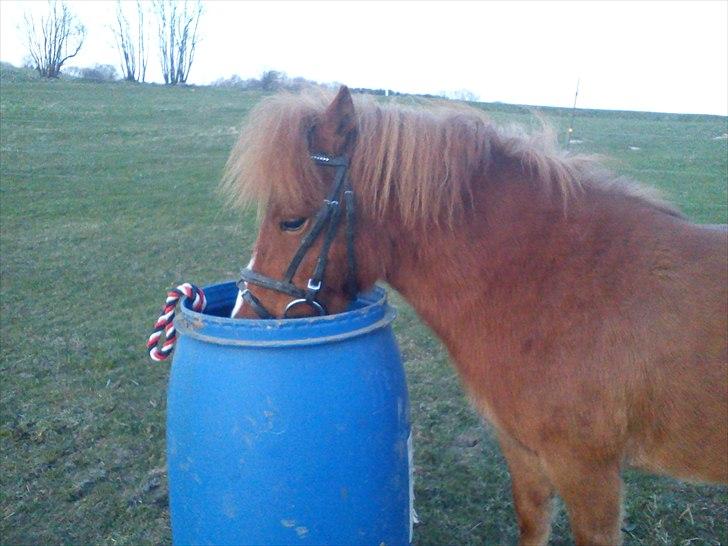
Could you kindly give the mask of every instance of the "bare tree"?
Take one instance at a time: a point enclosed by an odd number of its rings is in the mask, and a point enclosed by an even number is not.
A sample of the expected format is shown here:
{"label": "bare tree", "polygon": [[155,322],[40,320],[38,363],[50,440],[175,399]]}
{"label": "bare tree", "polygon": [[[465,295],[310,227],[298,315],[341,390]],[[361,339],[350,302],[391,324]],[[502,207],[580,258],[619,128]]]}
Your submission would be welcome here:
{"label": "bare tree", "polygon": [[117,0],[116,23],[112,28],[120,58],[120,65],[124,80],[145,82],[148,57],[146,49],[147,42],[146,38],[145,11],[141,1],[137,0],[136,5],[136,30],[132,31],[132,26],[123,9],[121,0]]}
{"label": "bare tree", "polygon": [[194,2],[169,0],[154,0],[153,5],[157,18],[161,64],[163,76],[166,84],[186,83],[191,68],[198,39],[198,27],[200,18],[203,12],[203,6],[200,0],[195,0]]}
{"label": "bare tree", "polygon": [[461,89],[449,92],[444,93],[449,99],[454,100],[472,102],[477,102],[479,99],[478,95],[466,89]]}
{"label": "bare tree", "polygon": [[49,0],[48,4],[49,12],[37,20],[35,16],[26,12],[24,16],[26,40],[33,66],[41,76],[49,78],[57,78],[60,74],[61,68],[67,60],[77,55],[81,48],[85,39],[86,29],[63,1]]}
{"label": "bare tree", "polygon": [[283,87],[286,79],[286,75],[285,73],[273,70],[263,71],[260,80],[261,88],[265,91],[275,91]]}

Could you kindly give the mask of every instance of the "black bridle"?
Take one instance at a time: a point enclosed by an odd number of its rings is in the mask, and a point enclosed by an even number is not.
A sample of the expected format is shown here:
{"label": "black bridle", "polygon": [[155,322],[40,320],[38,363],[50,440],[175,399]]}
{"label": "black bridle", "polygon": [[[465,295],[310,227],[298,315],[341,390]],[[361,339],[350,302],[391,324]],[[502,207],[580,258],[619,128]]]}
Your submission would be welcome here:
{"label": "black bridle", "polygon": [[[248,283],[290,295],[294,298],[285,308],[284,317],[288,318],[290,310],[303,305],[308,306],[319,315],[327,314],[327,308],[318,298],[323,286],[324,276],[331,244],[336,236],[341,219],[341,203],[342,195],[345,202],[348,275],[344,289],[349,299],[354,299],[358,291],[356,279],[356,265],[354,249],[355,209],[354,194],[347,174],[348,158],[344,156],[330,157],[324,154],[311,154],[311,158],[317,165],[336,168],[332,189],[317,213],[312,226],[301,242],[281,281],[255,272],[248,268],[243,269],[237,285],[245,302],[253,308],[260,318],[269,319],[274,317],[247,287]],[[302,289],[293,284],[293,279],[304,257],[322,232],[324,233],[322,246],[312,275],[309,279],[306,288]]]}

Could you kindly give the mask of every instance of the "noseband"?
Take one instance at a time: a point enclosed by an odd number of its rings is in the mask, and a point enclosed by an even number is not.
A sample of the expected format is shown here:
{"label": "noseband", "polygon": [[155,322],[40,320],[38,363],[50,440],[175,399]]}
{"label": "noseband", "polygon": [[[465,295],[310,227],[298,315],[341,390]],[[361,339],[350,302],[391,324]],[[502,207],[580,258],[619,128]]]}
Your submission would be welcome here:
{"label": "noseband", "polygon": [[[328,314],[326,307],[318,298],[322,288],[329,250],[338,230],[341,219],[341,204],[342,194],[345,202],[348,275],[344,291],[350,299],[354,299],[358,291],[354,247],[355,208],[354,195],[347,173],[349,159],[344,156],[332,157],[322,154],[311,154],[311,158],[318,166],[336,168],[332,189],[314,218],[314,223],[301,242],[281,281],[255,272],[248,268],[241,270],[241,278],[237,285],[244,301],[250,305],[260,318],[269,319],[274,317],[256,297],[248,290],[247,284],[252,284],[289,295],[294,299],[288,303],[283,316],[288,318],[290,311],[301,306],[307,306],[320,315]],[[293,278],[306,254],[316,241],[321,233],[324,233],[322,246],[312,275],[309,279],[306,288],[302,289],[293,284]]]}

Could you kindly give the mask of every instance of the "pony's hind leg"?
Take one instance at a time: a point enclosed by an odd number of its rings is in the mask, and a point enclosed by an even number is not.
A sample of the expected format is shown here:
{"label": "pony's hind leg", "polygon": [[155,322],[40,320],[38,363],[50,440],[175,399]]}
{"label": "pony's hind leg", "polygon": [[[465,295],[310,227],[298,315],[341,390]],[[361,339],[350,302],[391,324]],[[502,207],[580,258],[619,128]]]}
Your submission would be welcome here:
{"label": "pony's hind leg", "polygon": [[519,546],[543,546],[547,544],[550,532],[552,508],[553,488],[546,476],[537,456],[519,445],[502,433],[499,438],[502,451],[507,460],[511,478],[513,499],[520,532]]}
{"label": "pony's hind leg", "polygon": [[549,467],[549,474],[568,511],[572,532],[577,546],[619,546],[622,541],[621,529],[622,511],[622,484],[619,464],[615,462],[597,462],[593,460],[575,460],[570,457],[558,461],[558,465]]}

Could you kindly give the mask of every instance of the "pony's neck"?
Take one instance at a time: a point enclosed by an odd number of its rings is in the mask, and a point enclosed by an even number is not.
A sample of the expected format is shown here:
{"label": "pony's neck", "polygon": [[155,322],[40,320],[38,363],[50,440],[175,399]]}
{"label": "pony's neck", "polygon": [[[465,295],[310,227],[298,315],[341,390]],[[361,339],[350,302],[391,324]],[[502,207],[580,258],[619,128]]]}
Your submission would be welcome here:
{"label": "pony's neck", "polygon": [[[386,266],[385,280],[408,300],[420,316],[443,341],[460,367],[473,363],[473,340],[478,339],[478,348],[491,347],[501,355],[518,355],[524,341],[554,328],[561,304],[574,300],[574,293],[583,295],[586,306],[599,303],[595,294],[608,293],[615,288],[608,283],[616,281],[614,271],[621,271],[620,282],[629,282],[627,269],[639,270],[636,261],[651,259],[641,249],[644,244],[668,244],[661,240],[678,218],[624,192],[587,184],[565,203],[560,192],[552,191],[517,174],[504,172],[499,176],[473,185],[482,189],[475,197],[475,209],[451,230],[402,229],[394,224],[388,232],[393,250]],[[460,369],[467,377],[468,369]]]}
{"label": "pony's neck", "polygon": [[517,175],[505,174],[473,186],[484,188],[475,198],[475,208],[451,229],[403,229],[395,225],[389,231],[393,251],[386,269],[385,280],[407,300],[427,324],[443,341],[456,361],[471,335],[496,344],[504,343],[508,337],[515,338],[530,326],[525,322],[534,319],[533,309],[540,307],[543,286],[576,233],[583,229],[583,215],[576,203],[570,203],[567,215],[562,196]]}

